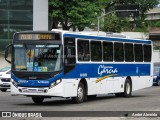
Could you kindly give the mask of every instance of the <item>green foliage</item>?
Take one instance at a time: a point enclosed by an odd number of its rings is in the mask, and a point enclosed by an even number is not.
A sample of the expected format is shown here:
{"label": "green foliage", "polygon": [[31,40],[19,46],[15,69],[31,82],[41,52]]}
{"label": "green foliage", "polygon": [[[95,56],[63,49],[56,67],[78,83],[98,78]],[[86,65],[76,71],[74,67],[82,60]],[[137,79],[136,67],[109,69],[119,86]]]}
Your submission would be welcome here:
{"label": "green foliage", "polygon": [[105,2],[109,0],[60,0],[62,1],[56,0],[49,0],[49,7],[50,5],[49,13],[50,17],[53,21],[53,25],[52,28],[57,28],[59,23],[61,24],[63,29],[66,30],[70,29],[71,28],[78,28],[81,30],[83,30],[85,26],[91,26],[92,22],[93,24],[97,18],[102,12],[102,11],[105,7]]}
{"label": "green foliage", "polygon": [[102,28],[103,31],[110,32],[120,32],[121,30],[121,24],[120,26],[121,22],[120,19],[114,14],[110,15],[108,15],[108,16],[104,18],[104,24],[103,22],[104,26]]}
{"label": "green foliage", "polygon": [[159,0],[135,0],[135,4],[138,4],[140,7],[139,12],[140,10],[140,16],[141,20],[144,20],[146,16],[145,15],[145,14],[148,10],[153,8],[153,7],[159,3]]}
{"label": "green foliage", "polygon": [[110,32],[115,32],[128,31],[130,29],[129,25],[130,27],[130,22],[128,18],[124,18],[124,19],[118,17],[114,14],[110,14],[112,15],[109,15],[105,17],[103,23],[102,21],[102,26],[101,27],[103,31]]}
{"label": "green foliage", "polygon": [[146,19],[145,18],[145,14],[148,10],[153,8],[153,7],[159,3],[159,0],[109,0],[108,4],[106,6],[106,11],[114,10],[115,5],[139,5],[139,10],[140,14],[139,18],[142,20]]}
{"label": "green foliage", "polygon": [[[85,27],[90,27],[95,29],[95,26],[97,26],[97,17],[101,16],[103,14],[103,10],[105,9],[105,13],[116,10],[115,9],[115,5],[123,4],[124,5],[138,4],[140,6],[139,13],[140,11],[140,16],[138,17],[134,17],[132,23],[129,22],[129,18],[119,18],[114,15],[108,15],[104,18],[101,19],[100,28],[105,31],[113,32],[128,31],[126,30],[135,31],[147,31],[148,29],[148,23],[147,25],[144,21],[145,17],[145,12],[152,8],[157,4],[159,0],[49,0],[49,14],[50,18],[52,21],[52,28],[58,28],[58,24],[60,24],[64,30],[68,30],[72,27],[74,31],[77,27],[81,32]],[[157,23],[158,25],[159,27],[159,23]]]}
{"label": "green foliage", "polygon": [[160,50],[160,46],[156,45],[155,44],[153,49],[156,50]]}
{"label": "green foliage", "polygon": [[[140,13],[138,17],[133,17],[133,22],[129,22],[129,19],[128,22],[124,19],[128,19],[123,17],[121,20],[119,20],[117,19],[115,23],[115,17],[112,16],[112,18],[108,16],[109,20],[111,24],[110,25],[108,21],[105,21],[103,30],[108,31],[114,32],[114,31],[118,32],[119,31],[131,31],[142,32],[146,32],[148,29],[148,24],[149,23],[145,22],[145,16],[146,18],[145,14],[148,10],[153,8],[156,4],[157,5],[159,0],[109,0],[110,2],[109,1],[106,8],[106,12],[112,10],[113,12],[115,5],[135,5],[133,4],[139,5],[139,13]],[[159,26],[159,23],[155,23],[155,26]],[[116,23],[115,25],[113,24]]]}
{"label": "green foliage", "polygon": [[149,24],[150,27],[160,27],[160,21],[150,21]]}

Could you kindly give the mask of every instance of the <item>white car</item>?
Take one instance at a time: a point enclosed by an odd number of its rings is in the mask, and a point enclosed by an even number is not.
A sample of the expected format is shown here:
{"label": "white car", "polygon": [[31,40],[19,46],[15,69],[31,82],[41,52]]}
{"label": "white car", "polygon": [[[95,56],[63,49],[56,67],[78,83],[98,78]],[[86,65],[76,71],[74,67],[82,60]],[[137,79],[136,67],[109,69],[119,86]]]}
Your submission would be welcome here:
{"label": "white car", "polygon": [[8,88],[9,90],[10,88],[11,74],[11,67],[6,66],[6,67],[0,69],[0,89],[2,92],[6,92]]}

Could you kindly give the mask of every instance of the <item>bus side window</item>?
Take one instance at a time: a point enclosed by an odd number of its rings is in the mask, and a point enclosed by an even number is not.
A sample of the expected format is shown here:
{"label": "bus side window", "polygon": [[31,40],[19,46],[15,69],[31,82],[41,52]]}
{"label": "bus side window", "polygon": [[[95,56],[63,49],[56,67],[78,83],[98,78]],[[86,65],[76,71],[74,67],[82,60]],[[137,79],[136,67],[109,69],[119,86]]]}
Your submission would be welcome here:
{"label": "bus side window", "polygon": [[75,59],[75,47],[71,46],[65,46],[65,55],[66,59],[65,60],[65,64],[75,64],[76,60]]}
{"label": "bus side window", "polygon": [[103,42],[103,60],[106,61],[113,61],[113,43],[111,42]]}
{"label": "bus side window", "polygon": [[125,52],[125,61],[128,62],[133,62],[134,60],[134,55],[133,48],[133,44],[131,43],[126,43],[124,44]]}
{"label": "bus side window", "polygon": [[141,44],[134,44],[134,48],[135,58],[135,62],[143,62],[143,49]]}
{"label": "bus side window", "polygon": [[87,40],[78,40],[77,45],[78,49],[77,47],[78,51],[78,61],[89,61],[90,59],[90,54],[89,45],[89,41]]}
{"label": "bus side window", "polygon": [[101,41],[91,41],[91,61],[102,61],[102,48]]}
{"label": "bus side window", "polygon": [[76,63],[76,59],[75,44],[75,38],[71,38],[67,37],[69,38],[64,38],[64,59],[65,57],[64,61],[66,65],[74,65]]}
{"label": "bus side window", "polygon": [[115,42],[114,45],[114,60],[117,62],[124,62],[124,54],[123,43],[121,43]]}
{"label": "bus side window", "polygon": [[151,50],[152,52],[151,45],[145,45],[143,46],[144,52],[144,62],[151,62],[151,52],[152,54]]}

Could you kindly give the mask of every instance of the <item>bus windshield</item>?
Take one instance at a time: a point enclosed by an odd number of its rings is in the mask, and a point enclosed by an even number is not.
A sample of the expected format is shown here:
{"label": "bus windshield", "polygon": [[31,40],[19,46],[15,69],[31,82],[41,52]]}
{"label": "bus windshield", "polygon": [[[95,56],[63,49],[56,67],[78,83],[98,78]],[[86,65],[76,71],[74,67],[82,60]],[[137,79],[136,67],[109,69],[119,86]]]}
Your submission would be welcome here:
{"label": "bus windshield", "polygon": [[14,53],[13,58],[14,56],[13,66],[13,70],[17,71],[38,72],[51,72],[60,71],[62,68],[61,49],[61,45],[51,45],[47,44],[41,45],[37,45],[19,44],[15,44],[14,47]]}

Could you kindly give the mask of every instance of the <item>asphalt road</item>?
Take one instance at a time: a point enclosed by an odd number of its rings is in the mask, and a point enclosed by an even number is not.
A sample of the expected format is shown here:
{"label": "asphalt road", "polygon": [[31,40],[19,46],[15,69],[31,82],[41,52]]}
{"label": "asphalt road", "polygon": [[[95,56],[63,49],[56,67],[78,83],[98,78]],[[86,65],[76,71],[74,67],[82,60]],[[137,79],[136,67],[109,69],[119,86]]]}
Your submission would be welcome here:
{"label": "asphalt road", "polygon": [[20,111],[68,111],[160,111],[160,86],[152,86],[154,87],[147,88],[133,92],[132,95],[132,97],[128,98],[123,98],[116,97],[113,95],[105,95],[99,96],[95,99],[87,101],[81,104],[74,104],[71,100],[67,100],[62,98],[57,98],[45,99],[43,103],[41,104],[34,104],[31,99],[30,97],[20,96],[12,96],[11,97],[9,89],[7,92],[0,92],[0,111],[8,111],[6,110],[15,111],[13,110]]}
{"label": "asphalt road", "polygon": [[0,92],[0,111],[92,111],[90,112],[97,111],[160,111],[160,86],[154,86],[152,87],[136,91],[132,93],[132,97],[130,98],[120,98],[116,97],[113,95],[105,95],[99,96],[95,99],[87,101],[81,104],[74,104],[71,100],[67,100],[62,98],[59,98],[45,99],[43,104],[34,104],[31,99],[30,97],[20,96],[12,96],[11,97],[9,89],[7,92]]}

